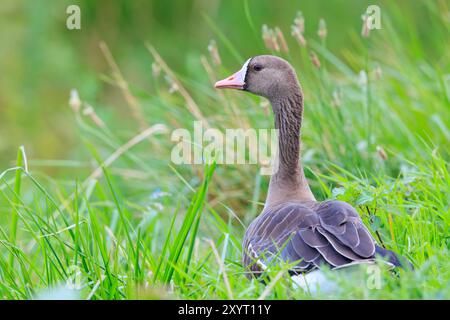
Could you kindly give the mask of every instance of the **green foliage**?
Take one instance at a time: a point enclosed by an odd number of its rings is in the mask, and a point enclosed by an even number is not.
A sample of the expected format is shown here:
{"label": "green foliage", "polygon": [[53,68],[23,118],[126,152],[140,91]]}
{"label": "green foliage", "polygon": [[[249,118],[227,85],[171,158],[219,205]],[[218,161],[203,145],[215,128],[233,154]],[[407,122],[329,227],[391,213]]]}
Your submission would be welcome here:
{"label": "green foliage", "polygon": [[[44,19],[44,6],[56,16],[65,8],[27,3],[23,6],[28,26],[23,33],[12,27],[9,38],[0,30],[0,36],[18,55],[0,49],[0,62],[12,76],[0,82],[0,299],[19,299],[63,297],[86,299],[150,299],[173,298],[202,299],[301,299],[322,298],[363,299],[450,299],[450,224],[449,123],[450,114],[448,6],[445,1],[410,1],[407,5],[381,0],[382,30],[372,30],[368,38],[361,38],[361,16],[367,4],[357,1],[345,9],[340,1],[319,2],[290,3],[285,8],[273,11],[273,1],[243,2],[223,1],[215,8],[208,6],[201,10],[187,10],[188,4],[178,5],[153,0],[140,7],[133,2],[80,1],[86,28],[78,34],[54,27],[64,19]],[[340,290],[331,295],[323,291],[313,294],[294,288],[284,265],[276,266],[267,274],[268,286],[246,276],[241,264],[241,243],[245,227],[263,207],[269,178],[258,174],[259,167],[247,165],[173,166],[169,156],[174,143],[163,129],[192,128],[193,121],[203,117],[214,128],[270,128],[274,125],[269,106],[260,97],[234,92],[216,92],[211,84],[238,69],[248,56],[266,53],[281,55],[295,66],[305,94],[305,117],[302,132],[302,158],[313,191],[319,199],[336,198],[354,204],[377,241],[412,260],[416,271],[400,271],[397,277],[383,269],[381,289],[369,289],[364,272],[352,280],[337,278]],[[259,35],[262,24],[282,29],[290,52],[268,51]],[[307,47],[300,46],[288,31],[298,9],[305,18]],[[73,86],[81,95],[80,110],[69,113],[66,97]],[[215,39],[222,63],[217,65],[205,49],[211,37]],[[320,17],[327,21],[328,35],[324,40],[316,36]],[[16,162],[9,161],[18,145],[23,144],[27,152],[20,148]],[[313,51],[321,63],[318,69],[310,60]],[[9,41],[23,36],[23,48]],[[160,70],[151,77],[152,63]],[[99,39],[108,44],[96,50]],[[12,22],[1,18],[0,25]]]}

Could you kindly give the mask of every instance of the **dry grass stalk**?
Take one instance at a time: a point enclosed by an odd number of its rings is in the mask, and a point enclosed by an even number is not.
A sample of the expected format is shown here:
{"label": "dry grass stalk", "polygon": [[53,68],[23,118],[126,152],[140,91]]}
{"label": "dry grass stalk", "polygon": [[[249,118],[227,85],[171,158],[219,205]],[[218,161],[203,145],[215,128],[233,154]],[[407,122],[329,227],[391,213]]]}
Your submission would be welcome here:
{"label": "dry grass stalk", "polygon": [[211,239],[206,239],[206,240],[210,245],[212,249],[214,255],[218,264],[220,269],[220,273],[222,274],[227,291],[229,300],[230,299],[234,299],[230,284],[228,278],[225,268],[225,266],[220,256],[214,243]]}
{"label": "dry grass stalk", "polygon": [[165,79],[169,86],[169,93],[172,94],[178,91],[179,89],[177,83],[175,83],[169,75],[165,75],[164,79]]}
{"label": "dry grass stalk", "polygon": [[[240,127],[244,128],[245,126],[243,121],[248,119],[239,116],[237,108],[233,100],[226,99],[224,92],[220,90],[217,90],[217,93],[221,102],[221,105],[225,106],[228,113],[233,119],[233,122],[239,123]],[[208,75],[210,81],[212,85],[218,80],[210,64],[204,55],[201,55],[200,59],[201,63],[205,70]]]}
{"label": "dry grass stalk", "polygon": [[[217,78],[213,69],[208,61],[208,59],[203,55],[200,56],[200,61],[207,74],[211,84],[212,85],[214,84]],[[216,92],[221,96],[223,96],[223,92],[219,90]]]}
{"label": "dry grass stalk", "polygon": [[129,88],[128,84],[122,74],[109,49],[105,42],[100,42],[100,48],[107,61],[108,65],[110,66],[113,71],[113,75],[118,85],[121,90],[124,97],[130,108],[131,113],[134,118],[138,123],[141,130],[143,130],[148,127],[146,122],[142,113],[141,106],[137,100],[132,94]]}
{"label": "dry grass stalk", "polygon": [[161,67],[164,72],[168,75],[177,86],[179,92],[186,102],[187,104],[187,108],[196,119],[203,122],[203,125],[208,128],[210,127],[208,121],[203,115],[200,109],[196,103],[182,84],[177,78],[173,71],[172,71],[161,57],[154,47],[147,43],[146,46],[150,53],[156,61]]}
{"label": "dry grass stalk", "polygon": [[[103,174],[103,168],[107,168],[110,166],[125,153],[130,149],[144,140],[151,138],[152,135],[159,133],[163,133],[167,132],[167,127],[162,124],[156,124],[151,127],[147,128],[143,131],[129,140],[118,148],[104,161],[84,180],[82,184],[82,188],[84,189],[88,188],[91,183],[96,180],[100,178]],[[69,209],[70,202],[74,199],[76,193],[72,193],[65,199],[61,201],[61,205],[53,213],[53,218],[55,219],[61,213],[64,208]]]}
{"label": "dry grass stalk", "polygon": [[266,288],[265,288],[260,297],[258,297],[258,300],[263,300],[269,295],[273,288],[276,284],[282,277],[285,272],[286,271],[280,270],[276,275]]}

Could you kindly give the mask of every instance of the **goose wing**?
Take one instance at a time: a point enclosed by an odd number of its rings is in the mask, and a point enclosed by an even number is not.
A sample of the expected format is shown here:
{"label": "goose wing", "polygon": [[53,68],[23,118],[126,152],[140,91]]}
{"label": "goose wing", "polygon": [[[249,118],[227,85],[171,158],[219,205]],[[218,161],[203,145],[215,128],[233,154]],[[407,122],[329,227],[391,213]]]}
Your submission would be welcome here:
{"label": "goose wing", "polygon": [[326,264],[333,268],[356,262],[374,259],[375,249],[375,242],[363,223],[355,209],[345,202],[337,201],[328,201],[310,207],[299,203],[290,203],[266,211],[252,223],[247,232],[244,241],[244,263],[254,272],[263,270],[276,259],[280,259],[286,262],[294,263],[293,271],[306,271]]}

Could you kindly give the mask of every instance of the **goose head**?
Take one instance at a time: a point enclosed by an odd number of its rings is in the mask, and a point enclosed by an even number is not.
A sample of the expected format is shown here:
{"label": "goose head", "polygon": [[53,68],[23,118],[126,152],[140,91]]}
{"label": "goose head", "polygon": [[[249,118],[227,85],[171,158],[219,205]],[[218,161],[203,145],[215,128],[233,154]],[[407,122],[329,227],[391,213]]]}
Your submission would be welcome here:
{"label": "goose head", "polygon": [[295,71],[289,63],[283,59],[275,56],[267,55],[260,55],[247,60],[239,71],[229,77],[215,83],[215,88],[221,89],[228,88],[242,90],[267,98],[272,101],[288,96],[292,93],[298,92],[299,86]]}

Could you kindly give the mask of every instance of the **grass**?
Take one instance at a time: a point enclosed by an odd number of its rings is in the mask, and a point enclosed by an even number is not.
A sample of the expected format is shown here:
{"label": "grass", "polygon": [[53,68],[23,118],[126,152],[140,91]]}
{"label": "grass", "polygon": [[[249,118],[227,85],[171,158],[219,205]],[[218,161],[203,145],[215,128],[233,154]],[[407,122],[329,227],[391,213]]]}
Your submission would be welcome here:
{"label": "grass", "polygon": [[[307,47],[300,46],[286,34],[290,49],[288,53],[273,52],[290,60],[298,72],[306,96],[305,119],[302,134],[303,159],[312,189],[319,199],[335,198],[353,203],[374,236],[387,247],[409,258],[415,266],[415,271],[400,271],[397,278],[384,269],[381,289],[371,289],[364,285],[365,278],[339,279],[341,289],[331,295],[323,292],[314,295],[293,288],[283,265],[269,271],[267,286],[253,279],[247,279],[240,263],[242,238],[245,227],[262,208],[269,178],[258,176],[258,166],[242,165],[173,166],[170,162],[171,141],[166,129],[191,128],[193,120],[202,120],[214,128],[271,128],[273,120],[268,105],[260,98],[236,92],[216,92],[211,83],[240,67],[235,60],[228,70],[205,55],[199,58],[197,74],[191,78],[174,71],[153,46],[148,45],[148,59],[161,67],[161,75],[154,74],[151,90],[144,90],[138,83],[128,83],[105,43],[100,46],[113,75],[102,75],[105,82],[120,89],[131,118],[123,122],[123,115],[95,106],[86,113],[87,102],[82,100],[82,110],[73,114],[85,162],[27,159],[24,149],[19,149],[16,165],[0,172],[0,299],[21,299],[63,297],[86,299],[150,299],[173,298],[200,299],[300,299],[323,298],[358,299],[450,299],[450,218],[449,129],[447,121],[450,108],[449,67],[448,28],[442,2],[427,2],[424,8],[430,20],[428,33],[434,36],[426,45],[419,37],[422,33],[411,14],[394,5],[383,16],[383,29],[373,31],[368,39],[360,39],[359,30],[352,30],[348,49],[337,53],[311,32],[306,35]],[[215,34],[221,56],[243,57],[236,45],[210,18],[205,19]],[[84,169],[78,179],[48,177],[41,168],[49,166],[53,168]],[[246,2],[245,10],[249,25],[259,29]],[[321,62],[318,69],[309,59],[312,50]],[[280,25],[286,31],[290,25]]]}

